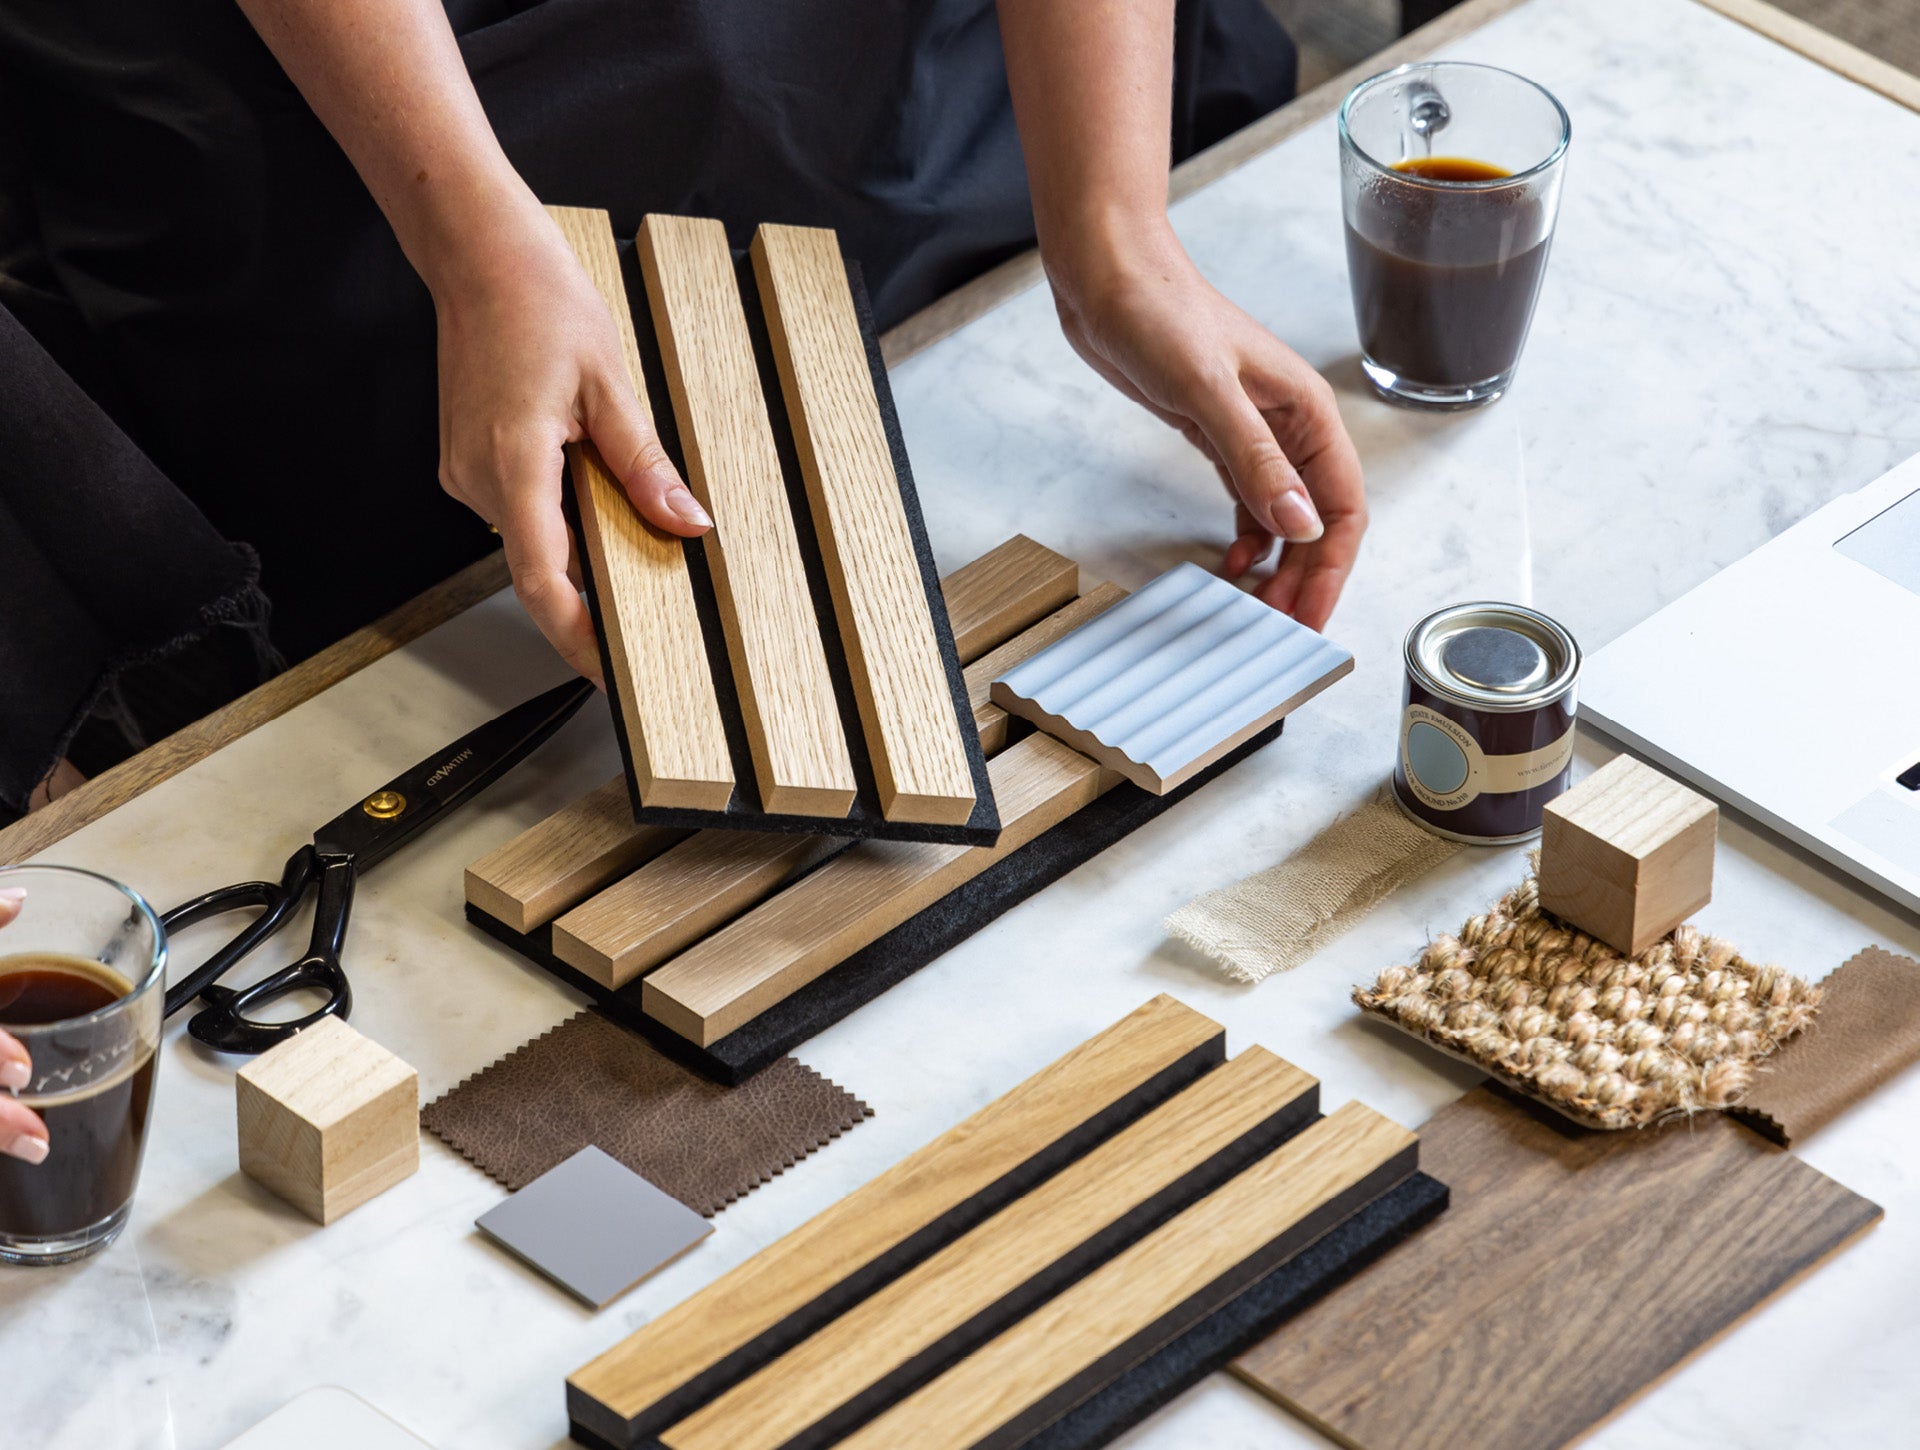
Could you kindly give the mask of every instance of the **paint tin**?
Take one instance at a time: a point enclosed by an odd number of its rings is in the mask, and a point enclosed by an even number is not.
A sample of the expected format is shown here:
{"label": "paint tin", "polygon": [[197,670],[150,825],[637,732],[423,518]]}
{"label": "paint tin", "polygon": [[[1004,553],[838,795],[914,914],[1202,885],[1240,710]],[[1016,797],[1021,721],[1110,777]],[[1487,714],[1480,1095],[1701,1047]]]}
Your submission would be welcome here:
{"label": "paint tin", "polygon": [[1404,650],[1406,674],[1394,792],[1403,809],[1437,834],[1472,844],[1502,844],[1526,840],[1540,833],[1543,807],[1566,789],[1570,775],[1580,650],[1568,630],[1542,613],[1514,604],[1477,602],[1451,606],[1425,617],[1408,634]]}

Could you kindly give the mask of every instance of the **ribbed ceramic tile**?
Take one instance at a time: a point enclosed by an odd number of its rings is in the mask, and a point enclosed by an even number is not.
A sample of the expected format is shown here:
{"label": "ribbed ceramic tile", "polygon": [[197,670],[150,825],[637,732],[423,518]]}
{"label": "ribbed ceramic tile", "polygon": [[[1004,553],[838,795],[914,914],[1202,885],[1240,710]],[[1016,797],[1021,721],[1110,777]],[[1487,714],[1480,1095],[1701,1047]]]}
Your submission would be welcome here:
{"label": "ribbed ceramic tile", "polygon": [[992,683],[992,701],[1107,765],[1150,792],[1164,794],[1353,669],[1352,655],[1329,640],[1193,564],[1181,564]]}

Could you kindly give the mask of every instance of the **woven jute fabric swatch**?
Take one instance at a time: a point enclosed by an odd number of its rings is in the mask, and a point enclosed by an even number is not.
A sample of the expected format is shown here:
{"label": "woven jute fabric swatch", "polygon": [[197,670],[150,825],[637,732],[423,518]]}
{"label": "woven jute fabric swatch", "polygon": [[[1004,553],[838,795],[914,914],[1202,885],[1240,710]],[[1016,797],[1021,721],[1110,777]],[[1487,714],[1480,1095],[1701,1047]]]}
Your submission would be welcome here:
{"label": "woven jute fabric swatch", "polygon": [[1753,1080],[1755,1064],[1813,1021],[1821,990],[1779,967],[1749,963],[1728,943],[1684,924],[1637,957],[1623,957],[1607,944],[1562,924],[1540,910],[1536,878],[1530,877],[1486,914],[1471,919],[1458,935],[1435,939],[1413,965],[1387,968],[1372,987],[1354,989],[1355,1004],[1593,1128],[1643,1127],[1678,1114],[1727,1107],[1743,1097]]}
{"label": "woven jute fabric swatch", "polygon": [[1730,1111],[1776,1142],[1790,1147],[1920,1058],[1920,962],[1876,947],[1863,950],[1819,983],[1822,998],[1815,1026],[1783,1047],[1755,1072],[1751,1085]]}
{"label": "woven jute fabric swatch", "polygon": [[1164,929],[1219,963],[1232,978],[1249,984],[1299,965],[1352,926],[1386,896],[1456,854],[1459,844],[1427,831],[1408,818],[1384,789],[1359,809],[1335,821],[1289,858],[1233,885],[1203,895],[1166,918]]}
{"label": "woven jute fabric swatch", "polygon": [[582,1012],[471,1077],[421,1110],[422,1125],[514,1192],[585,1147],[596,1146],[694,1210],[709,1217],[872,1114],[867,1104],[792,1057],[783,1058],[738,1087],[717,1085],[669,1059],[627,1028],[591,1010]]}

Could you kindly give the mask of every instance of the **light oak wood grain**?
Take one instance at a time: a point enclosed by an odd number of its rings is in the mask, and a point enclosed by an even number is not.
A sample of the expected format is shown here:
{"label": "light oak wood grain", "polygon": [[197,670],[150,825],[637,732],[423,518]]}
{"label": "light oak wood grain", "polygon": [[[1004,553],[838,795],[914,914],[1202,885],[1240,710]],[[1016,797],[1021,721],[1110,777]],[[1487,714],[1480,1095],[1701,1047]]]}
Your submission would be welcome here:
{"label": "light oak wood grain", "polygon": [[[578,905],[655,854],[653,828],[636,825],[628,812],[623,828],[610,803],[625,796],[625,776],[617,776],[475,864],[467,879],[471,888],[479,871],[479,896],[469,893],[467,901],[521,931],[530,931]],[[1034,621],[1035,601],[1056,597],[1063,577],[1077,579],[1077,565],[1023,536],[1016,536],[947,576],[942,584],[950,619],[974,650],[986,652],[1003,645]],[[631,938],[619,931],[612,940],[578,933],[578,959],[562,958],[591,973],[596,958],[610,974],[612,957],[631,947]],[[782,854],[784,843],[770,840],[763,848],[771,856]],[[725,883],[714,881],[711,888],[725,895]],[[750,871],[759,871],[746,852]]]}
{"label": "light oak wood grain", "polygon": [[1187,1324],[1169,1325],[1169,1317],[1184,1309],[1194,1323],[1218,1304],[1204,1301],[1226,1279],[1297,1223],[1308,1220],[1399,1160],[1412,1167],[1413,1134],[1359,1104],[1353,1102],[1286,1142],[1223,1187],[1180,1214],[860,1430],[838,1442],[846,1450],[953,1450],[984,1445],[1014,1445],[1028,1437],[1022,1426],[1070,1406],[1079,1385],[1145,1336],[1169,1337]]}
{"label": "light oak wood grain", "polygon": [[709,567],[763,810],[841,818],[853,805],[856,783],[817,620],[724,227],[717,219],[656,215],[646,216],[635,242],[678,425],[689,485],[716,524],[700,541]]}
{"label": "light oak wood grain", "polygon": [[1484,1086],[1442,1109],[1419,1130],[1423,1168],[1452,1188],[1451,1207],[1432,1224],[1314,1305],[1235,1363],[1239,1377],[1355,1450],[1555,1450],[1570,1443],[1776,1291],[1878,1220],[1879,1208],[1721,1114],[1705,1113],[1667,1127],[1613,1132],[1578,1130]]}
{"label": "light oak wood grain", "polygon": [[861,841],[745,916],[686,951],[643,980],[642,1011],[675,1032],[705,1047],[730,1033],[1092,801],[1120,778],[1049,737],[1035,734],[995,758],[988,768],[1003,827],[993,848],[874,840]]}
{"label": "light oak wood grain", "polygon": [[[616,694],[638,792],[644,806],[724,810],[734,790],[734,776],[681,541],[645,522],[589,441],[567,448],[579,517],[582,551],[594,581],[604,653],[610,667],[607,687]],[[548,207],[615,319],[636,397],[651,417],[611,225],[606,213],[589,209]]]}
{"label": "light oak wood grain", "polygon": [[884,817],[891,820],[964,824],[975,810],[975,791],[855,308],[836,236],[824,229],[765,225],[757,230],[751,249],[754,268]]}
{"label": "light oak wood grain", "polygon": [[243,1172],[318,1222],[326,1225],[413,1173],[419,1162],[418,1079],[415,1070],[335,1016],[326,1017],[242,1067],[235,1077],[240,1167]]}
{"label": "light oak wood grain", "polygon": [[1035,624],[1014,639],[986,653],[965,668],[964,674],[975,723],[979,731],[983,750],[990,755],[997,753],[1005,744],[1010,718],[1007,711],[991,701],[991,684],[998,675],[1025,660],[1126,597],[1126,591],[1111,583],[1093,583],[1081,597]]}
{"label": "light oak wood grain", "polygon": [[[840,1284],[874,1269],[944,1224],[959,1232],[986,1214],[962,1218],[977,1199],[996,1209],[1045,1173],[1060,1145],[1164,1083],[1163,1099],[1207,1062],[1217,1062],[1224,1037],[1219,1025],[1163,994],[1074,1049],[686,1300],[662,1312],[569,1378],[569,1410],[627,1444],[682,1417],[694,1405],[675,1405],[707,1378],[720,1377],[703,1400],[772,1358],[814,1327],[805,1311]],[[937,1246],[932,1244],[894,1267],[897,1274]],[[797,1322],[799,1332],[782,1336],[780,1326]]]}
{"label": "light oak wood grain", "polygon": [[[1310,1076],[1259,1047],[1251,1047],[844,1314],[778,1359],[660,1436],[669,1450],[773,1450],[831,1443],[851,1401],[885,1395],[896,1399],[915,1385],[899,1382],[930,1350],[955,1356],[1015,1322],[1034,1300],[1122,1246],[1100,1241],[1161,1196],[1187,1185],[1194,1200],[1259,1151],[1245,1146],[1290,1108],[1309,1114],[1316,1083]],[[1224,1154],[1229,1160],[1203,1183],[1192,1179]]]}
{"label": "light oak wood grain", "polygon": [[532,931],[608,881],[633,871],[688,837],[687,830],[635,825],[625,775],[610,780],[561,811],[541,821],[467,867],[464,899],[520,933]]}

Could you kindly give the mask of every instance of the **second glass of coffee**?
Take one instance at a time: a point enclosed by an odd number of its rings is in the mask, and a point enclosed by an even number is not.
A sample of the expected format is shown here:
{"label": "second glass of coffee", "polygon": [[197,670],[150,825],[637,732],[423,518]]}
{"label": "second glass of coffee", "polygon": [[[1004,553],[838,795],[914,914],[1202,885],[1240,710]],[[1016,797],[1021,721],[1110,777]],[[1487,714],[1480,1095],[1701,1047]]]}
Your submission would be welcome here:
{"label": "second glass of coffee", "polygon": [[1554,96],[1531,81],[1497,68],[1456,61],[1406,65],[1363,82],[1348,95],[1339,112],[1344,224],[1351,285],[1365,373],[1388,398],[1425,407],[1458,408],[1488,403],[1509,387],[1527,336],[1552,239],[1571,124]]}

